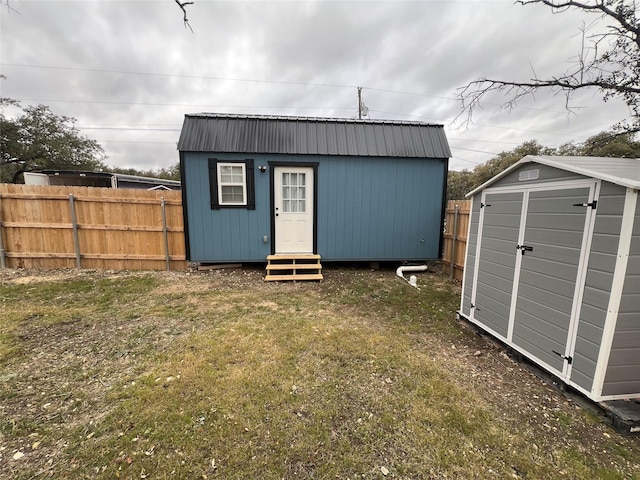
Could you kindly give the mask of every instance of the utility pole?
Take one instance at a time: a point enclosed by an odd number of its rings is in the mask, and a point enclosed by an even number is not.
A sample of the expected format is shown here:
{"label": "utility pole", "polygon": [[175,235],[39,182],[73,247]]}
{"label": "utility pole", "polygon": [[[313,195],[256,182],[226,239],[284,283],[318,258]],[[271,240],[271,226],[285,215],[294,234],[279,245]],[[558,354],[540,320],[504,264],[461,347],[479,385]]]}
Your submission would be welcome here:
{"label": "utility pole", "polygon": [[360,121],[362,118],[362,104],[361,95],[362,87],[357,87],[358,99],[358,117]]}

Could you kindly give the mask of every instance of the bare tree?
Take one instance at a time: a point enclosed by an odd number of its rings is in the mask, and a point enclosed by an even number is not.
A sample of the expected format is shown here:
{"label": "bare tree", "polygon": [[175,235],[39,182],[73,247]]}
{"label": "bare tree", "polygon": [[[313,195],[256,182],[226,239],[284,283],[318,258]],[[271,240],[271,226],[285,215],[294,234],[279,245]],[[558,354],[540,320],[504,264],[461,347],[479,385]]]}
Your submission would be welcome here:
{"label": "bare tree", "polygon": [[634,133],[640,131],[640,26],[635,0],[588,0],[584,1],[530,0],[522,0],[515,2],[522,5],[541,4],[550,7],[556,14],[573,9],[596,14],[609,23],[602,33],[589,34],[587,26],[582,28],[582,49],[570,68],[562,74],[548,78],[539,78],[534,71],[533,78],[526,81],[505,80],[486,78],[473,81],[459,89],[459,98],[462,104],[462,111],[458,118],[465,117],[464,125],[470,123],[474,112],[481,104],[484,97],[491,92],[500,92],[508,98],[500,107],[508,109],[515,107],[519,101],[528,96],[533,96],[536,91],[546,89],[565,96],[565,106],[571,112],[571,96],[579,90],[596,89],[600,91],[605,102],[611,99],[618,98],[623,100],[629,108],[631,120],[620,122],[612,127],[617,134]]}
{"label": "bare tree", "polygon": [[18,14],[19,15],[21,13],[10,5],[10,0],[5,0],[4,4],[7,8],[7,10],[9,14],[13,12]]}
{"label": "bare tree", "polygon": [[183,13],[183,21],[186,29],[188,27],[191,31],[193,34],[193,30],[191,26],[187,17],[186,6],[195,4],[194,3],[194,1],[180,2],[179,0],[175,0],[176,4],[179,6]]}

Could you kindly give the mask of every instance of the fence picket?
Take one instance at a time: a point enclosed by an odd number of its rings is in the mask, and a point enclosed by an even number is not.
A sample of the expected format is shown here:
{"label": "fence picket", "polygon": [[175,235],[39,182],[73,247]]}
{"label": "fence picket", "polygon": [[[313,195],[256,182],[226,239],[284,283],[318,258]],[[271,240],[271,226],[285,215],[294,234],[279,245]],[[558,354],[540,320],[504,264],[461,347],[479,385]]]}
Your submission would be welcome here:
{"label": "fence picket", "polygon": [[[186,268],[186,263],[181,194],[179,191],[153,191],[130,189],[115,189],[88,187],[16,185],[12,184],[0,184],[0,247],[5,266],[9,268],[75,268],[80,261],[82,267],[115,270],[132,269],[155,270],[181,270]],[[165,202],[164,222],[162,212],[162,197]],[[72,209],[75,214],[75,229]]]}
{"label": "fence picket", "polygon": [[[471,206],[471,200],[449,200],[445,211],[446,215],[444,238],[444,245],[442,255],[442,260],[445,271],[450,271],[453,277],[457,280],[462,281],[463,277],[464,260],[466,251],[467,234],[469,223],[469,218]],[[457,212],[457,222],[456,219],[456,206],[458,207]]]}

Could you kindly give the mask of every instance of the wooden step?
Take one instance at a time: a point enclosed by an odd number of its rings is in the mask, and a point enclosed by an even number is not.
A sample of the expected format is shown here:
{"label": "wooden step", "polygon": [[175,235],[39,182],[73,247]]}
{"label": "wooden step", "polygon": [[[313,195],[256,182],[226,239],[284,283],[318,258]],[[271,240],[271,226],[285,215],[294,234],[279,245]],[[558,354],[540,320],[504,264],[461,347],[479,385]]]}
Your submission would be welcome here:
{"label": "wooden step", "polygon": [[289,263],[285,264],[267,264],[267,271],[274,270],[295,270],[312,269],[316,269],[320,270],[322,267],[319,263],[309,264],[292,264]]}
{"label": "wooden step", "polygon": [[267,261],[282,260],[320,260],[322,256],[315,254],[277,254],[273,255],[267,255]]}
{"label": "wooden step", "polygon": [[264,279],[266,281],[301,281],[318,280],[322,280],[323,278],[322,274],[316,273],[318,274],[295,274],[273,275],[266,275]]}
{"label": "wooden step", "polygon": [[321,255],[313,254],[281,254],[277,255],[271,255],[267,256],[267,274],[264,279],[266,281],[297,281],[322,280],[323,278],[321,271],[323,266],[320,263]]}

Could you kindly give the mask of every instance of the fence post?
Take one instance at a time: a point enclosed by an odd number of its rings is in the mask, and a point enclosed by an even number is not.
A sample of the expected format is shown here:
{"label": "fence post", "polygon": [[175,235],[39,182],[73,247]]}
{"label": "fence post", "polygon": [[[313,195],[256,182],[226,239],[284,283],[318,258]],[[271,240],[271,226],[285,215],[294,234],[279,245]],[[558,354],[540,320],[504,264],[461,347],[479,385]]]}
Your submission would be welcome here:
{"label": "fence post", "polygon": [[166,215],[166,203],[164,197],[161,197],[162,220],[163,224],[163,229],[165,250],[166,270],[170,272],[170,258],[168,238],[168,233]]}
{"label": "fence post", "polygon": [[78,234],[78,229],[76,215],[74,199],[74,195],[69,193],[70,209],[73,228],[73,233],[74,245],[76,257],[76,266],[79,270],[81,267],[81,258],[79,241]]}
{"label": "fence post", "polygon": [[[5,251],[3,243],[2,232],[2,222],[1,207],[0,210],[0,267],[1,269],[5,269],[6,265],[5,260]],[[0,206],[2,205],[0,202]]]}
{"label": "fence post", "polygon": [[457,237],[457,230],[459,210],[459,206],[460,205],[456,204],[454,214],[454,221],[452,233],[452,244],[451,253],[450,274],[450,278],[453,278],[454,274],[455,266],[456,249]]}

